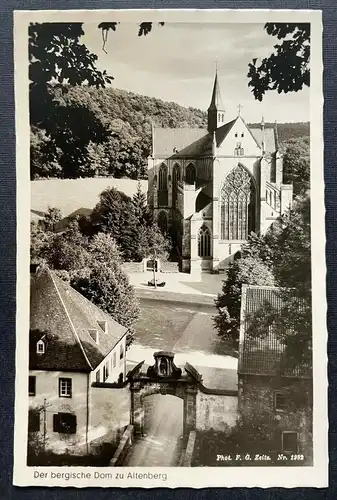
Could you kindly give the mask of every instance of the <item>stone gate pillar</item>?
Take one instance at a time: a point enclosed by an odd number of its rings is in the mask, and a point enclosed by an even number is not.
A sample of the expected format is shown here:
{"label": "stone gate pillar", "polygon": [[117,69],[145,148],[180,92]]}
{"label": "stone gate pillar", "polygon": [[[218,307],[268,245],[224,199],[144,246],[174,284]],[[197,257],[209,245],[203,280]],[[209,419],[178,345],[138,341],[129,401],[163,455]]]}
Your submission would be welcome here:
{"label": "stone gate pillar", "polygon": [[189,388],[185,390],[184,407],[184,425],[183,429],[184,435],[188,435],[190,431],[195,430],[196,428],[196,398],[197,390],[193,388]]}

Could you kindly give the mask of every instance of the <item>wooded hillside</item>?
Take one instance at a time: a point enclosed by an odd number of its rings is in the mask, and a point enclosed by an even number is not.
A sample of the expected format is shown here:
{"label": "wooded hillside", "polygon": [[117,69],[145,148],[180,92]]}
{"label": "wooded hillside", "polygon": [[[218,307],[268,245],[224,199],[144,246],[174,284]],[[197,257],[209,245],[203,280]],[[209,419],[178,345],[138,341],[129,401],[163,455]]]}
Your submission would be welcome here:
{"label": "wooded hillside", "polygon": [[[73,178],[103,176],[124,177],[134,179],[145,179],[147,174],[147,159],[151,149],[151,125],[163,127],[207,127],[207,113],[195,108],[187,108],[172,102],[165,102],[159,99],[143,96],[112,88],[105,89],[81,86],[55,86],[51,90],[56,109],[48,124],[48,134],[44,128],[34,125],[31,130],[31,179],[54,177],[61,178]],[[280,143],[291,138],[309,136],[309,123],[289,123],[278,125]]]}

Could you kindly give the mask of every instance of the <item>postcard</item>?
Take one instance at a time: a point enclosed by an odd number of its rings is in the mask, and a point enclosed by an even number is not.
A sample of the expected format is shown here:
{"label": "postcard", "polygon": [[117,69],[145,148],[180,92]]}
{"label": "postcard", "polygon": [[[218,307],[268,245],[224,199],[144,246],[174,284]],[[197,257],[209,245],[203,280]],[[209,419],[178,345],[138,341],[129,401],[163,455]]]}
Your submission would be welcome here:
{"label": "postcard", "polygon": [[17,299],[14,480],[16,486],[135,487],[326,487],[328,482],[327,419],[327,353],[323,153],[322,20],[321,11],[288,10],[118,10],[16,11],[14,17],[17,171]]}

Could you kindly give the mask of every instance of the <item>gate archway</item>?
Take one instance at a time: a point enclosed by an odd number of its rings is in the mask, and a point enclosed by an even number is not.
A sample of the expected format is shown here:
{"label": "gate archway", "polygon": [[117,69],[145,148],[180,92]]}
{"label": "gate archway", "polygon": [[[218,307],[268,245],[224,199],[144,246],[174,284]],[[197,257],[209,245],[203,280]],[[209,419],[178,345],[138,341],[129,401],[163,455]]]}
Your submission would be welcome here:
{"label": "gate archway", "polygon": [[146,372],[141,372],[144,362],[139,363],[128,375],[131,393],[131,411],[130,422],[134,427],[135,435],[142,435],[144,431],[144,397],[154,394],[171,395],[183,399],[183,432],[184,436],[188,436],[191,431],[196,429],[196,399],[201,376],[192,366],[186,363],[184,372],[174,364],[174,354],[170,352],[162,351],[154,353],[155,364],[149,367]]}

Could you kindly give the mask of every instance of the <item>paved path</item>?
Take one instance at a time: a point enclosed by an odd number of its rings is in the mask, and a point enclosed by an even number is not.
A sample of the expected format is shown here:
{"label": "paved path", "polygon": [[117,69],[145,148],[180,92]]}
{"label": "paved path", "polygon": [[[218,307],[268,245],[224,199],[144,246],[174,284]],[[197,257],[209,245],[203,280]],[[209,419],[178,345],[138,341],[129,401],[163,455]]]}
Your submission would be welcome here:
{"label": "paved path", "polygon": [[133,446],[125,460],[122,466],[158,466],[168,467],[177,465],[179,461],[181,450],[181,445],[183,430],[182,426],[183,418],[182,414],[183,408],[183,401],[176,397],[168,395],[164,396],[160,395],[153,395],[144,399],[144,408],[145,412],[144,427],[144,436],[136,440]]}
{"label": "paved path", "polygon": [[237,360],[213,327],[213,317],[215,313],[215,308],[207,305],[180,303],[156,300],[141,299],[141,305],[142,317],[136,326],[135,341],[128,352],[127,358],[129,370],[140,361],[144,360],[146,365],[153,365],[153,352],[161,350],[166,350],[175,352],[175,363],[183,368],[186,362],[192,364],[202,374],[204,383],[208,387],[213,388],[235,390],[237,386]]}

